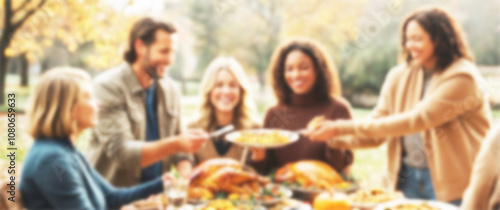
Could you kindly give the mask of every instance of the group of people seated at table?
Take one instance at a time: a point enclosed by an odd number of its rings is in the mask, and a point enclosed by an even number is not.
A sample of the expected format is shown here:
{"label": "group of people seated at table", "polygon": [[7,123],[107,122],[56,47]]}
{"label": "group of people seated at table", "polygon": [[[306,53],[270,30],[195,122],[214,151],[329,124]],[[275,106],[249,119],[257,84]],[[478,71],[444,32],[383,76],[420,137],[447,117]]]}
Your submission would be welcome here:
{"label": "group of people seated at table", "polygon": [[[102,73],[92,80],[88,73],[80,69],[61,67],[49,70],[41,76],[32,94],[31,106],[28,111],[30,134],[35,140],[25,159],[20,183],[23,202],[27,209],[117,209],[132,202],[162,192],[174,179],[168,172],[173,165],[181,175],[188,176],[194,166],[205,160],[221,157],[241,159],[244,148],[224,140],[223,136],[211,140],[208,133],[232,124],[236,130],[259,128],[273,128],[293,131],[306,128],[307,123],[316,116],[325,116],[325,120],[316,127],[306,130],[295,143],[276,149],[251,148],[247,163],[263,174],[289,163],[302,160],[318,160],[329,164],[339,173],[348,176],[354,159],[354,149],[375,147],[388,143],[387,179],[393,188],[402,191],[407,198],[437,200],[452,203],[465,209],[497,209],[500,201],[500,133],[498,129],[491,130],[491,113],[480,76],[459,26],[446,10],[434,7],[415,10],[403,21],[400,33],[400,63],[387,73],[377,105],[368,119],[353,119],[350,104],[343,99],[339,75],[330,57],[320,44],[310,39],[294,38],[280,44],[270,59],[268,71],[277,104],[267,109],[263,122],[258,121],[249,80],[241,64],[234,58],[221,56],[212,61],[204,73],[201,84],[198,117],[183,130],[181,123],[181,96],[168,76],[166,70],[173,60],[176,30],[171,23],[145,18],[136,22],[131,31],[123,64]],[[79,141],[90,141],[84,156],[75,148]],[[90,139],[81,138],[80,133],[91,127]]]}

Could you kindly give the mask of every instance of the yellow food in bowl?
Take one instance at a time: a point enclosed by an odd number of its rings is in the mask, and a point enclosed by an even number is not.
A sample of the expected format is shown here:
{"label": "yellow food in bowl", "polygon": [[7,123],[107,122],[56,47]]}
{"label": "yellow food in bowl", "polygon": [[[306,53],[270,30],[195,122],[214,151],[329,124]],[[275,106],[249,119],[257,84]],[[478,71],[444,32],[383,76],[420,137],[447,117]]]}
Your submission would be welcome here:
{"label": "yellow food in bowl", "polygon": [[275,131],[271,133],[256,133],[242,132],[242,134],[234,140],[237,142],[253,144],[266,145],[278,144],[285,143],[286,143],[290,140],[285,136],[281,135],[278,131]]}
{"label": "yellow food in bowl", "polygon": [[390,208],[389,210],[439,210],[439,208],[434,207],[424,203],[420,204],[401,204]]}
{"label": "yellow food in bowl", "polygon": [[365,190],[361,190],[357,191],[354,195],[351,196],[351,201],[357,203],[381,203],[394,200],[398,197],[393,193],[389,193],[384,190],[376,188],[372,188],[374,189]]}

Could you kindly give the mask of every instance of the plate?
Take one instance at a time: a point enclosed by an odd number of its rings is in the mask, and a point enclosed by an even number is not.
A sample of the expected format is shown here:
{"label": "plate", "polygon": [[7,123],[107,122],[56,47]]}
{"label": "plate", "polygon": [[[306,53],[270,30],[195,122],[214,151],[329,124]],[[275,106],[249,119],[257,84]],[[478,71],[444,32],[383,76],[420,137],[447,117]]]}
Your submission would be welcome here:
{"label": "plate", "polygon": [[438,201],[419,200],[409,199],[399,199],[401,200],[396,200],[380,204],[374,209],[377,210],[383,210],[390,209],[399,205],[404,204],[413,204],[415,205],[426,204],[432,207],[442,210],[458,210],[458,207],[455,206],[450,204]]}
{"label": "plate", "polygon": [[154,210],[161,209],[163,205],[160,203],[156,201],[148,200],[140,200],[142,201],[137,201],[128,206],[128,209],[141,210]]}
{"label": "plate", "polygon": [[290,186],[289,189],[291,189],[293,193],[293,198],[295,198],[301,200],[307,201],[312,203],[313,202],[315,197],[321,193],[326,191],[327,190],[313,189],[306,188],[294,186]]}
{"label": "plate", "polygon": [[[315,197],[319,194],[323,192],[327,192],[327,190],[316,189],[306,188],[298,186],[283,186],[292,190],[293,194],[293,197],[302,200],[304,200],[312,202]],[[348,187],[344,188],[338,188],[334,187],[333,186],[332,191],[340,193],[349,194],[359,189],[359,186],[355,183],[349,183]]]}
{"label": "plate", "polygon": [[[351,201],[351,207],[356,208],[362,210],[370,210],[374,209],[381,204],[389,203],[390,202],[394,201],[401,200],[405,199],[406,200],[402,192],[394,192],[390,194],[385,195],[391,197],[390,200],[386,201],[378,202],[359,202]],[[349,199],[352,199],[352,195],[353,197],[355,193],[351,194]]]}
{"label": "plate", "polygon": [[281,186],[271,184],[266,187],[269,188],[277,187],[281,195],[284,195],[281,197],[274,197],[273,199],[269,200],[264,200],[257,202],[260,204],[264,206],[268,207],[276,205],[280,203],[285,199],[291,198],[293,194],[292,190],[286,188]]}
{"label": "plate", "polygon": [[[266,188],[270,188],[277,187],[282,197],[274,197],[273,199],[269,200],[261,200],[253,202],[255,205],[259,205],[267,207],[270,207],[280,203],[285,199],[289,199],[293,195],[292,190],[289,189],[281,186],[270,184],[266,186]],[[196,199],[188,198],[187,202],[190,204],[198,206],[204,206],[217,199],[205,200]],[[242,204],[250,204],[252,201],[235,200],[231,202]]]}
{"label": "plate", "polygon": [[[273,129],[250,129],[246,130],[236,131],[230,133],[225,136],[226,140],[239,145],[258,148],[277,148],[285,146],[295,142],[299,139],[299,133],[285,130]],[[242,138],[243,135],[248,135],[248,137],[253,139],[247,139],[244,141],[239,141],[239,138]],[[281,141],[276,138],[284,138],[284,141]],[[262,138],[265,134],[267,138]],[[274,140],[268,140],[272,138]]]}
{"label": "plate", "polygon": [[313,210],[311,204],[305,203],[302,201],[301,201],[294,199],[288,199],[282,203],[272,207],[268,207],[268,210]]}
{"label": "plate", "polygon": [[222,199],[214,199],[216,200],[211,200],[210,202],[203,205],[199,205],[195,207],[197,210],[218,209],[228,209],[255,210],[266,210],[266,208],[257,204],[243,203],[236,203],[232,201]]}

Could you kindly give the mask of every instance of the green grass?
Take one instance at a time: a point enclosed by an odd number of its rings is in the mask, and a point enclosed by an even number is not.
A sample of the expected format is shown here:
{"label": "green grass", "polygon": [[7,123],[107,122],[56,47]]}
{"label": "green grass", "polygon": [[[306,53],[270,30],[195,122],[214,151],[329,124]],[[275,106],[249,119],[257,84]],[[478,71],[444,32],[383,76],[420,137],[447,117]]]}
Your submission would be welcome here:
{"label": "green grass", "polygon": [[352,113],[354,118],[357,119],[366,118],[371,113],[371,109],[355,108],[353,108],[353,113]]}
{"label": "green grass", "polygon": [[[354,150],[354,162],[351,168],[351,173],[355,179],[360,180],[367,180],[373,176],[379,176],[385,171],[385,167],[387,163],[387,147],[385,143],[379,147],[368,149],[362,149]],[[367,117],[371,113],[371,109],[364,109],[354,108],[353,113],[354,119],[362,119]]]}
{"label": "green grass", "polygon": [[[29,95],[30,93],[32,88],[38,79],[38,77],[36,77],[30,78],[29,85],[28,87],[21,87],[20,84],[20,78],[18,75],[8,74],[6,76],[6,85],[5,94],[4,98],[7,103],[8,95],[9,94],[15,94],[15,108],[16,112],[24,112],[29,99]],[[5,105],[0,105],[0,113],[7,112],[7,111],[9,107],[7,104],[3,104]]]}
{"label": "green grass", "polygon": [[497,119],[500,118],[500,110],[496,109],[494,110],[492,110],[492,115],[493,119]]}
{"label": "green grass", "polygon": [[6,89],[5,96],[4,96],[6,104],[2,105],[0,105],[0,112],[6,112],[10,108],[7,103],[9,98],[7,94],[15,94],[15,111],[23,113],[25,110],[28,103],[29,98],[30,88],[28,87],[18,87],[14,88],[10,87]]}

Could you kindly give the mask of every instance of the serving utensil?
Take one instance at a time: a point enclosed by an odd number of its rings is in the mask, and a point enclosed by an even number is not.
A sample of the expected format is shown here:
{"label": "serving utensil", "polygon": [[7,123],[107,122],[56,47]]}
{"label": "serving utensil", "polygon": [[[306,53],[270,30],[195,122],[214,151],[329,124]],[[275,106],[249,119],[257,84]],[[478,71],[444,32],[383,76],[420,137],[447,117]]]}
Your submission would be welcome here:
{"label": "serving utensil", "polygon": [[232,131],[235,129],[234,125],[230,124],[232,125],[228,125],[221,128],[209,134],[209,138],[212,139],[214,139],[222,135]]}

